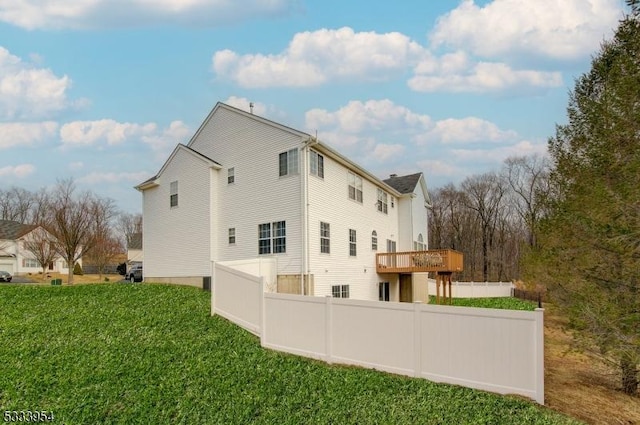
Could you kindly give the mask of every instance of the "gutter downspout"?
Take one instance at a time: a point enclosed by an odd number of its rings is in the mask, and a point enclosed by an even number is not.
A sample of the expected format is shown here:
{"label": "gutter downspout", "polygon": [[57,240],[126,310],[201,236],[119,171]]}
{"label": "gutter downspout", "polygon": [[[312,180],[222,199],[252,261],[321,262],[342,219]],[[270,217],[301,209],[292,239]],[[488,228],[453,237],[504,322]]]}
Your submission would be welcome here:
{"label": "gutter downspout", "polygon": [[317,143],[317,139],[310,136],[303,144],[302,153],[303,157],[302,166],[301,193],[301,200],[302,206],[301,211],[303,228],[301,233],[302,243],[301,279],[300,286],[302,295],[309,295],[305,291],[304,285],[306,281],[310,286],[309,277],[310,260],[309,237],[309,164],[309,147]]}

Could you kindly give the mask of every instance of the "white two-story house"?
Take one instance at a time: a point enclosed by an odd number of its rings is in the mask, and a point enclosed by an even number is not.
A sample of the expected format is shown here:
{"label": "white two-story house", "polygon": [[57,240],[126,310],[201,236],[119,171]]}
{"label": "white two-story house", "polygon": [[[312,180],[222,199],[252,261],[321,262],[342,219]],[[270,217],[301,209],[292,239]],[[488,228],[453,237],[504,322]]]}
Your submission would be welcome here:
{"label": "white two-story house", "polygon": [[[43,266],[37,261],[38,255],[29,249],[36,249],[38,245],[45,243],[50,246],[41,249],[53,251],[49,241],[53,241],[54,237],[41,226],[37,225],[24,224],[16,221],[6,220],[0,220],[0,270],[6,271],[14,275],[27,275],[31,274],[35,275],[43,273]],[[66,261],[59,255],[56,254],[51,256],[51,261],[45,265],[44,269],[47,273],[51,272],[65,274],[69,271]],[[82,265],[82,260],[80,259],[78,264]]]}
{"label": "white two-story house", "polygon": [[425,269],[396,269],[399,259],[376,260],[379,254],[400,251],[422,251],[427,249],[427,219],[429,200],[424,176],[420,173],[381,180],[352,161],[308,134],[219,102],[213,109],[187,145],[179,144],[155,176],[135,187],[143,194],[144,280],[152,282],[169,282],[199,286],[212,276],[212,262],[272,257],[277,259],[277,291],[320,296],[328,295],[373,300],[411,301],[416,299],[418,281],[427,286]]}

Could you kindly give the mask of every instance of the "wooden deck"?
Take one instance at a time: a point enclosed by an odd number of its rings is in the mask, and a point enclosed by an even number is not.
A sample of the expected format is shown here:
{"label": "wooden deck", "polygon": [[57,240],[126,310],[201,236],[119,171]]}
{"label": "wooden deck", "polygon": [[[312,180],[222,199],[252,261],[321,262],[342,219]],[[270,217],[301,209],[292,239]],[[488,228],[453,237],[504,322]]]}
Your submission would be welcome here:
{"label": "wooden deck", "polygon": [[463,270],[463,253],[449,249],[442,249],[440,250],[414,251],[407,252],[381,253],[376,254],[376,269],[377,273],[402,273],[425,272],[458,272]]}

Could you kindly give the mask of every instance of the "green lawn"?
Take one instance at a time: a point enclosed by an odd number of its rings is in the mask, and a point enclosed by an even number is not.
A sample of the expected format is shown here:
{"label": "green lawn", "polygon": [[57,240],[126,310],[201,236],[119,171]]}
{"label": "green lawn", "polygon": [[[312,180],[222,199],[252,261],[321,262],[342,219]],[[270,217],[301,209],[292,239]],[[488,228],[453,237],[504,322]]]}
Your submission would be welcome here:
{"label": "green lawn", "polygon": [[156,285],[104,284],[67,287],[1,285],[0,293],[0,415],[6,410],[26,411],[45,410],[55,413],[54,423],[75,424],[117,423],[124,424],[231,424],[254,423],[285,424],[323,423],[492,424],[570,424],[571,420],[536,404],[516,397],[504,397],[479,391],[351,367],[334,366],[261,348],[257,338],[219,317],[210,317],[210,294],[194,288]]}
{"label": "green lawn", "polygon": [[[452,298],[452,306],[479,307],[486,308],[533,311],[537,308],[537,302],[527,301],[509,297],[498,297],[494,298]],[[430,304],[436,304],[436,296],[430,296]]]}

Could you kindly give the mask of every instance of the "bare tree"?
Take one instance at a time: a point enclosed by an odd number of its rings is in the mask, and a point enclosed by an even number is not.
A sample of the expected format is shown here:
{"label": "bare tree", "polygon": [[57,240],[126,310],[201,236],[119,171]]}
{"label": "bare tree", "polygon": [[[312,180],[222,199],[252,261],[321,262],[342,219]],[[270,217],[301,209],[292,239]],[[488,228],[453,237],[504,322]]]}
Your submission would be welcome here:
{"label": "bare tree", "polygon": [[94,239],[94,243],[90,253],[93,263],[97,266],[100,280],[102,280],[102,276],[106,267],[113,259],[118,254],[122,253],[122,246],[117,239],[112,236],[111,223],[116,214],[116,208],[113,200],[104,198],[93,198],[90,204],[91,216],[91,226]]}
{"label": "bare tree", "polygon": [[536,228],[543,213],[543,204],[542,199],[549,190],[549,162],[547,157],[536,155],[529,156],[511,157],[505,160],[503,172],[504,177],[509,184],[512,196],[511,203],[520,217],[526,225],[527,231],[527,242],[532,248],[536,243]]}
{"label": "bare tree", "polygon": [[45,275],[47,267],[54,262],[57,256],[54,237],[42,227],[39,226],[26,236],[24,243],[24,246],[27,251],[31,252],[42,268],[43,277]]}
{"label": "bare tree", "polygon": [[469,177],[463,181],[462,188],[465,193],[465,205],[476,213],[480,223],[482,248],[482,276],[485,281],[489,279],[490,257],[489,252],[494,243],[494,231],[497,223],[500,210],[503,206],[503,197],[505,193],[504,184],[496,173],[491,172],[480,175]]}
{"label": "bare tree", "polygon": [[123,244],[127,247],[131,245],[136,234],[142,233],[142,214],[120,213],[118,217],[116,225],[118,231],[120,235],[122,235]]}
{"label": "bare tree", "polygon": [[68,263],[68,283],[73,284],[73,270],[76,263],[82,256],[94,246],[96,239],[94,229],[92,225],[92,207],[95,197],[89,192],[85,192],[75,195],[75,185],[72,179],[58,181],[52,197],[48,226],[51,232],[55,237],[55,247],[58,254]]}

